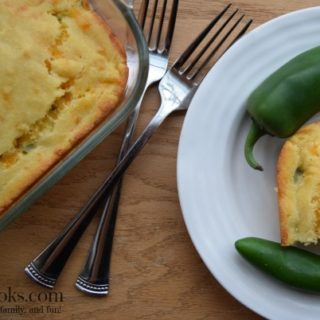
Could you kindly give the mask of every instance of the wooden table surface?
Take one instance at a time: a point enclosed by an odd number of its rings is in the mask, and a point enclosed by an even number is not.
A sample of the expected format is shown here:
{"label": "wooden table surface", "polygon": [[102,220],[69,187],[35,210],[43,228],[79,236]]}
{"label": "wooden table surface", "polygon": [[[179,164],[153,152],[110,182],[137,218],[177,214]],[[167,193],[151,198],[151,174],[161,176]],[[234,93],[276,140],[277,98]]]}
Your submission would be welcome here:
{"label": "wooden table surface", "polygon": [[[25,275],[23,269],[53,238],[72,217],[101,182],[106,173],[112,168],[117,153],[123,127],[119,128],[38,201],[23,215],[0,234],[0,319],[62,319],[93,320],[97,319],[120,320],[132,319],[147,320],[182,319],[189,320],[220,319],[259,319],[260,317],[233,298],[213,277],[202,262],[189,237],[183,219],[179,203],[176,182],[176,170],[177,148],[184,115],[180,114],[167,119],[128,170],[125,180],[116,231],[111,269],[111,287],[109,296],[104,298],[87,297],[75,289],[74,282],[87,254],[95,229],[96,221],[90,226],[68,262],[62,275],[58,282],[54,291],[63,295],[63,301],[49,301],[48,291],[32,283]],[[201,0],[180,0],[180,5],[171,58],[175,58],[189,42],[228,1],[219,0],[215,1]],[[316,0],[240,0],[233,3],[254,20],[254,27],[284,13],[319,4]],[[157,92],[154,88],[146,97],[138,129],[140,131],[151,116],[159,102]],[[20,302],[17,297],[18,292],[26,296],[31,293],[38,297],[36,302]],[[14,313],[9,314],[5,312],[5,307],[24,307],[26,312],[21,315]]]}

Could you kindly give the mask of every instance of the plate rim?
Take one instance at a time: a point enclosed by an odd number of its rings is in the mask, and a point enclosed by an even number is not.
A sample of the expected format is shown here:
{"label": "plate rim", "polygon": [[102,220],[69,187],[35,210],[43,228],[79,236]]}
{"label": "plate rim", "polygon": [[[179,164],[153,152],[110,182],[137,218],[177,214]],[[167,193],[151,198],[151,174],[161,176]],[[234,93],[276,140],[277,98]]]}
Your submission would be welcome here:
{"label": "plate rim", "polygon": [[[225,290],[242,304],[257,314],[258,314],[264,317],[271,315],[266,313],[264,308],[258,307],[254,307],[245,300],[239,295],[225,287],[224,283],[216,276],[215,272],[211,267],[207,257],[201,246],[202,246],[197,240],[197,232],[189,222],[189,218],[187,213],[186,204],[183,198],[182,193],[183,186],[182,179],[183,173],[181,168],[183,167],[182,162],[182,153],[183,153],[181,140],[185,139],[185,133],[189,120],[190,111],[197,106],[194,106],[194,102],[198,94],[197,90],[190,104],[189,110],[188,110],[181,130],[177,153],[177,161],[176,165],[177,173],[177,183],[178,195],[183,218],[187,231],[197,252],[205,265],[212,275]],[[296,16],[300,16],[304,14],[308,14],[310,12],[315,12],[320,15],[320,6],[314,6],[292,11],[276,17],[260,25],[246,34],[238,41],[224,54],[223,59],[220,59],[216,62],[215,67],[219,65],[233,52],[240,46],[243,46],[244,41],[249,41],[264,30],[277,23],[281,23]],[[209,78],[216,68],[212,68],[208,73],[203,81],[204,83],[208,77]]]}

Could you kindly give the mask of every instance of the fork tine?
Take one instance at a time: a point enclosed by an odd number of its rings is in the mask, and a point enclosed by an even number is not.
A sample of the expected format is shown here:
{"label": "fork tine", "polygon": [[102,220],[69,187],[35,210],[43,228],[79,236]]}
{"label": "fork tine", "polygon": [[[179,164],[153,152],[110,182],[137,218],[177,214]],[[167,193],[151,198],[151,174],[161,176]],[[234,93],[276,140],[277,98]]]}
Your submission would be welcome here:
{"label": "fork tine", "polygon": [[153,10],[150,24],[147,38],[147,42],[149,45],[152,37],[152,34],[153,30],[156,17],[157,10],[158,4],[158,0],[155,0],[153,8]]}
{"label": "fork tine", "polygon": [[138,21],[140,25],[142,30],[144,30],[146,20],[148,9],[149,4],[149,0],[143,0],[140,7],[138,17]]}
{"label": "fork tine", "polygon": [[227,25],[236,14],[239,10],[237,8],[221,26],[208,42],[201,50],[189,65],[186,67],[185,68],[181,74],[186,74],[190,72],[195,65],[200,59],[207,50],[220,34],[224,29],[226,25]]}
{"label": "fork tine", "polygon": [[229,8],[230,8],[231,4],[228,4],[209,24],[198,36],[187,48],[179,57],[176,61],[173,66],[175,68],[180,68],[191,55],[201,42],[211,30],[224,14]]}
{"label": "fork tine", "polygon": [[[193,80],[195,79],[208,63],[215,54],[227,39],[242,20],[244,17],[244,15],[242,15],[234,24],[230,29],[220,41],[207,57],[201,64],[198,69],[199,70],[195,71],[193,75],[188,77],[188,79]],[[248,27],[248,22],[243,29],[246,29],[243,31],[242,29],[240,32],[242,35]],[[251,24],[250,22],[249,26]]]}
{"label": "fork tine", "polygon": [[228,49],[241,37],[243,36],[241,35],[244,35],[252,23],[253,21],[251,18],[241,30],[239,33],[231,43],[228,47]]}
{"label": "fork tine", "polygon": [[164,45],[164,52],[168,52],[171,46],[171,44],[174,32],[177,14],[178,12],[178,5],[179,1],[177,0],[173,0],[172,9],[168,26],[167,36],[166,37]]}
{"label": "fork tine", "polygon": [[[159,0],[154,0],[153,8],[149,26],[148,31],[145,30],[146,26],[146,22],[148,9],[149,5],[149,0],[145,0],[142,4],[140,9],[139,16],[139,22],[146,34],[146,41],[149,45],[149,49],[155,50],[159,48],[161,37],[163,31],[164,21],[167,9],[168,4],[168,0],[163,0],[163,5],[161,9],[161,12],[158,25],[158,28],[155,40],[155,44],[150,48],[153,35],[155,27],[156,15],[158,10],[159,4]],[[177,14],[178,8],[178,4],[179,0],[172,0],[172,6],[168,24],[166,37],[164,41],[164,46],[160,53],[166,53],[170,50],[171,43],[173,36],[174,30]]]}
{"label": "fork tine", "polygon": [[161,14],[159,21],[159,28],[156,39],[155,46],[157,48],[158,48],[162,32],[163,28],[163,24],[166,10],[167,4],[167,0],[164,0],[163,6]]}
{"label": "fork tine", "polygon": [[[235,29],[239,24],[244,17],[244,15],[242,15],[234,24],[230,29],[211,52],[205,60],[206,61],[203,61],[198,69],[192,76],[188,77],[188,79],[193,80],[194,80],[209,62],[211,59]],[[238,39],[243,35],[243,34],[249,27],[252,21],[253,20],[249,20],[249,21],[243,28],[239,33],[238,35],[230,45],[228,48]]]}
{"label": "fork tine", "polygon": [[223,44],[231,34],[233,31],[238,25],[244,17],[244,15],[242,15],[233,25],[225,35],[220,41],[213,49],[206,59],[202,63],[198,69],[190,79],[192,79],[200,72],[213,56],[217,51]]}

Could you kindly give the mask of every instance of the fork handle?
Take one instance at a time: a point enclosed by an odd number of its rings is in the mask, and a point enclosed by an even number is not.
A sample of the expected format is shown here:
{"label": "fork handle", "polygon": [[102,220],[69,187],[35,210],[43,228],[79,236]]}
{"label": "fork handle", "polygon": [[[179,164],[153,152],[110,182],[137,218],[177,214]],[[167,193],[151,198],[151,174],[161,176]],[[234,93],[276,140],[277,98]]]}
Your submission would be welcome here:
{"label": "fork handle", "polygon": [[[85,264],[76,281],[76,288],[87,294],[100,296],[107,295],[109,291],[109,270],[110,266],[113,240],[114,232],[117,216],[121,193],[122,177],[120,177],[118,182],[112,190],[110,194],[106,192],[102,196],[101,202],[103,206],[101,217],[88,255]],[[118,157],[117,164],[125,156],[130,146],[133,134],[140,111],[142,98],[141,99],[130,116],[125,132]],[[146,90],[153,82],[149,81],[150,78],[148,77],[146,88],[142,96],[143,97]],[[98,211],[97,207],[90,211]]]}
{"label": "fork handle", "polygon": [[[81,291],[90,295],[101,296],[107,295],[109,291],[109,273],[114,232],[118,210],[118,206],[120,199],[122,179],[118,179],[120,180],[113,189],[104,206],[100,220],[94,240],[84,267],[78,276],[76,283],[76,287]],[[146,143],[156,129],[171,112],[168,109],[164,110],[160,107],[159,112],[155,117],[149,124],[149,130],[147,130],[139,137],[147,139],[142,146]],[[120,154],[120,159],[124,156],[125,147]],[[191,95],[183,102],[188,103]],[[139,139],[135,142],[138,143]]]}
{"label": "fork handle", "polygon": [[57,237],[25,268],[25,272],[31,280],[47,288],[53,288],[56,282],[56,281],[75,246],[78,242],[86,228],[90,223],[99,207],[98,201],[92,208],[97,210],[88,210],[86,215],[77,214],[65,227],[61,233],[59,233]]}
{"label": "fork handle", "polygon": [[94,239],[88,256],[81,272],[80,272],[76,281],[76,288],[85,293],[90,295],[101,296],[107,295],[109,291],[109,274],[114,234],[118,210],[121,194],[121,188],[122,182],[120,181],[113,189],[111,195],[107,197]]}
{"label": "fork handle", "polygon": [[[120,177],[118,182],[110,193],[106,192],[101,196],[103,208],[100,220],[88,255],[85,264],[76,281],[76,288],[85,293],[98,296],[107,295],[109,290],[109,270],[110,266],[113,240],[114,231],[116,222],[121,193],[122,177]],[[129,149],[136,124],[140,112],[142,97],[130,116],[125,132],[118,157],[117,164],[125,156]],[[146,88],[142,96],[143,97],[147,89],[154,81],[149,81],[150,77],[148,77]],[[98,211],[97,207],[90,211]]]}
{"label": "fork handle", "polygon": [[112,188],[119,180],[123,174],[154,133],[164,120],[173,110],[169,110],[165,108],[160,107],[158,111],[138,138],[125,155],[87,202],[80,210],[76,216],[69,222],[58,236],[25,268],[25,272],[32,280],[41,285],[46,287],[53,288],[61,272],[76,244],[98,209],[99,202]]}

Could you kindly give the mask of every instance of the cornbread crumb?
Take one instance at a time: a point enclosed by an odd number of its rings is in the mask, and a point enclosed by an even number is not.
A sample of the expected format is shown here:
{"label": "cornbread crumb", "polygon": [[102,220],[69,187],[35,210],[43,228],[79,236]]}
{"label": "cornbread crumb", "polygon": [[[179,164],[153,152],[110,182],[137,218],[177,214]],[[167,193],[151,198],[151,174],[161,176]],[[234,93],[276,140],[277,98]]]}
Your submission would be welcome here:
{"label": "cornbread crumb", "polygon": [[281,241],[282,245],[286,246],[298,243],[308,244],[317,243],[320,237],[320,122],[316,122],[302,128],[295,134],[287,140],[282,148],[278,161],[277,172],[278,194],[280,218]]}
{"label": "cornbread crumb", "polygon": [[117,107],[123,95],[126,84],[128,73],[124,48],[99,16],[90,9],[87,1],[75,0],[3,0],[0,5],[0,95],[0,214],[4,212],[16,199],[55,164],[65,154],[91,131]]}

